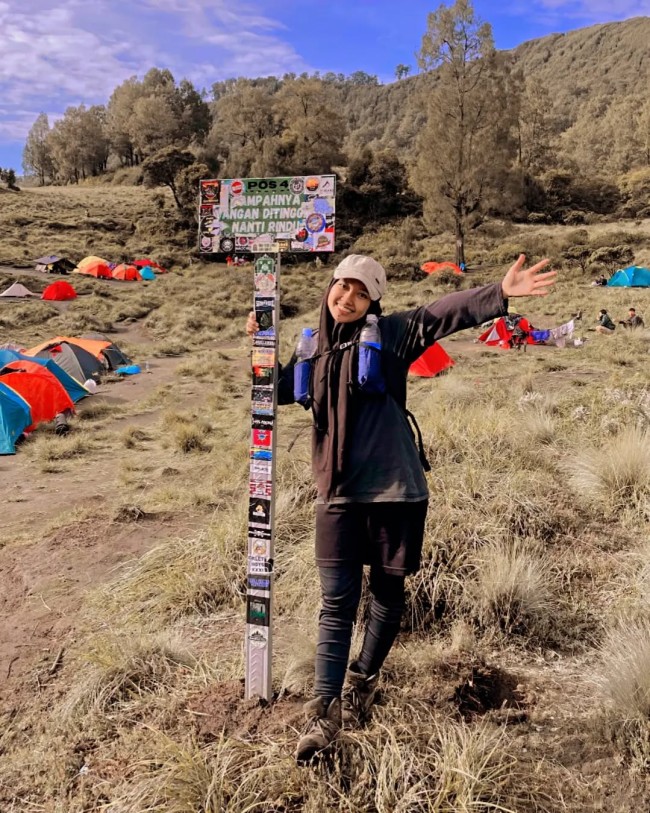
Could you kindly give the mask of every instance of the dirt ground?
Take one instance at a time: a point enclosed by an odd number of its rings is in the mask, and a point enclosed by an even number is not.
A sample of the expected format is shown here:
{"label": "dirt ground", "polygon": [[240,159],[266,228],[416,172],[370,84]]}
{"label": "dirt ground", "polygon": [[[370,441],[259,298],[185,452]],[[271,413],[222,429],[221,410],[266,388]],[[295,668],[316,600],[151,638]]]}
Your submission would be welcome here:
{"label": "dirt ground", "polygon": [[[196,529],[203,521],[203,512],[159,512],[138,522],[114,522],[106,507],[120,502],[119,470],[129,453],[119,456],[109,448],[76,458],[73,466],[46,473],[19,448],[17,455],[0,457],[0,481],[3,485],[3,515],[0,550],[0,706],[37,682],[42,663],[50,667],[75,630],[76,615],[85,591],[103,583],[121,563],[138,557],[154,545]],[[160,418],[162,407],[138,409],[158,389],[174,383],[182,393],[184,406],[190,408],[201,396],[195,383],[178,383],[175,373],[182,358],[174,357],[148,360],[149,372],[100,385],[93,396],[77,403],[78,416],[105,403],[115,411],[101,425],[102,431],[118,436],[129,425],[151,432]],[[137,322],[110,337],[119,346],[122,341],[142,349],[143,356],[152,339]],[[83,422],[74,418],[71,432],[78,431]]]}
{"label": "dirt ground", "polygon": [[[136,522],[128,521],[128,508],[120,498],[124,460],[140,458],[141,450],[115,452],[115,442],[75,460],[73,466],[44,473],[36,460],[20,451],[14,456],[0,457],[0,476],[4,499],[0,549],[0,712],[10,713],[55,676],[69,645],[79,632],[79,612],[86,592],[108,582],[118,567],[165,541],[195,532],[207,524],[211,509],[198,507],[149,513]],[[591,655],[560,656],[552,652],[530,653],[495,651],[484,664],[452,663],[423,677],[412,698],[437,708],[455,707],[464,718],[488,715],[511,728],[523,753],[540,763],[552,763],[556,784],[565,785],[566,809],[574,811],[607,811],[629,813],[646,810],[649,796],[646,780],[635,778],[621,765],[621,758],[595,729],[593,686],[584,678],[592,672]],[[186,409],[199,404],[204,388],[195,380],[180,380],[176,372],[184,357],[150,358],[150,372],[100,385],[96,394],[78,404],[79,413],[105,403],[114,411],[101,424],[102,432],[118,436],[130,425],[152,434],[165,407],[150,403],[158,389],[174,385]],[[267,707],[245,702],[239,681],[207,688],[189,708],[199,740],[211,742],[224,731],[235,736],[274,736],[290,727],[300,727],[301,701],[288,696]],[[145,357],[152,338],[138,321],[111,336],[116,343],[127,342]],[[489,352],[465,334],[444,343],[453,358]],[[20,277],[45,277],[30,270],[1,268]],[[241,639],[241,618],[231,625],[236,641]],[[552,348],[534,348],[542,359],[554,352]],[[162,476],[161,460],[154,460],[154,477]],[[231,631],[224,629],[224,645],[232,647]],[[116,509],[126,510],[126,521],[116,521]],[[75,420],[73,432],[84,423]]]}

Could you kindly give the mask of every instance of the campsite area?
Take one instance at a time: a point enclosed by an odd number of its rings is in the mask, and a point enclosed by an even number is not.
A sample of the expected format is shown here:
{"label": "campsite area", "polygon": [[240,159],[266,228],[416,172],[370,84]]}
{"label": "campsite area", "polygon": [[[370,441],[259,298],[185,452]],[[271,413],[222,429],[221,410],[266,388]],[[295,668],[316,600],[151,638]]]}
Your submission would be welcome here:
{"label": "campsite area", "polygon": [[[279,431],[274,678],[277,699],[267,707],[242,699],[251,348],[242,331],[252,298],[252,267],[199,262],[162,235],[147,242],[137,231],[153,194],[139,187],[31,188],[2,198],[0,252],[1,289],[16,281],[39,293],[58,276],[34,271],[31,260],[52,253],[79,259],[89,253],[117,260],[143,251],[170,270],[152,281],[124,282],[66,275],[79,296],[68,302],[0,301],[0,341],[31,347],[51,337],[102,332],[142,369],[138,375],[104,374],[95,393],[79,402],[68,436],[58,437],[50,424],[40,426],[0,463],[4,503],[0,545],[0,810],[52,813],[226,811],[239,812],[476,810],[637,812],[649,805],[650,725],[640,712],[633,681],[648,665],[639,643],[647,629],[650,510],[649,329],[598,335],[594,329],[600,307],[622,319],[633,304],[650,324],[650,289],[592,288],[590,275],[567,256],[569,247],[631,245],[637,264],[650,260],[650,220],[583,226],[515,226],[494,222],[474,236],[478,261],[463,278],[419,274],[419,261],[450,256],[454,236],[412,240],[413,269],[390,272],[390,259],[403,249],[402,227],[389,226],[361,237],[354,248],[386,262],[391,277],[384,310],[415,307],[456,289],[496,280],[522,250],[532,262],[548,254],[561,276],[549,298],[522,302],[525,317],[538,329],[554,328],[575,316],[580,346],[535,345],[519,351],[481,345],[479,327],[441,342],[456,364],[447,375],[410,380],[409,407],[419,419],[433,471],[423,570],[409,581],[408,609],[398,644],[387,662],[380,703],[366,729],[345,733],[333,756],[311,771],[297,767],[291,756],[311,685],[318,590],[313,558],[314,491],[309,468],[309,415],[296,407],[280,411]],[[287,358],[303,325],[314,325],[330,268],[311,262],[283,268],[282,356]]]}

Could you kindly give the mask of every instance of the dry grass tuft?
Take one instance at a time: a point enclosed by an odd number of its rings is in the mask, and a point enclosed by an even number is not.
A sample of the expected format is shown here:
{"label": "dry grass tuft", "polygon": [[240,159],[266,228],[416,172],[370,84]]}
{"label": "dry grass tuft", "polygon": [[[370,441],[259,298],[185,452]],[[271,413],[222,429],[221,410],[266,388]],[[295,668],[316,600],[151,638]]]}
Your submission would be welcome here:
{"label": "dry grass tuft", "polygon": [[597,682],[606,700],[607,705],[606,718],[607,726],[614,740],[630,759],[635,767],[644,771],[650,770],[650,617],[625,619],[609,632],[601,648],[601,660]]}
{"label": "dry grass tuft", "polygon": [[469,611],[474,613],[480,625],[486,628],[495,626],[506,633],[544,639],[552,625],[553,614],[556,607],[552,586],[550,563],[547,557],[518,543],[494,543],[485,547],[477,558],[474,576],[465,586],[464,602]]}
{"label": "dry grass tuft", "polygon": [[105,713],[130,701],[141,698],[145,694],[172,688],[179,669],[193,670],[196,665],[196,659],[176,642],[168,637],[159,636],[153,638],[140,636],[132,637],[98,639],[93,648],[85,657],[92,666],[91,673],[69,694],[63,708],[64,716],[74,717],[91,711]]}
{"label": "dry grass tuft", "polygon": [[604,506],[613,511],[623,510],[633,506],[642,510],[647,509],[650,498],[650,431],[636,428],[629,428],[607,441],[599,448],[589,448],[579,451],[567,465],[574,489],[587,501]]}

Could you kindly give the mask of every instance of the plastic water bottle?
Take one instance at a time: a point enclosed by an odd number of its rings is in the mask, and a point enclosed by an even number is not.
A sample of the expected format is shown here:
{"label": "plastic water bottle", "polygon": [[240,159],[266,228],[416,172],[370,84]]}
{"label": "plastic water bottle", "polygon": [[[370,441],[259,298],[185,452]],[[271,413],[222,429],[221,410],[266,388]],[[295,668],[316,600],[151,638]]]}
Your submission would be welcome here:
{"label": "plastic water bottle", "polygon": [[382,394],[387,390],[381,367],[381,335],[377,316],[373,314],[368,314],[360,335],[358,373],[358,381],[360,389],[364,392],[370,394]]}
{"label": "plastic water bottle", "polygon": [[317,338],[314,334],[311,328],[304,328],[298,342],[296,349],[296,362],[294,368],[294,400],[304,406],[308,406],[310,402],[309,389],[309,385],[311,369],[311,360],[317,350]]}

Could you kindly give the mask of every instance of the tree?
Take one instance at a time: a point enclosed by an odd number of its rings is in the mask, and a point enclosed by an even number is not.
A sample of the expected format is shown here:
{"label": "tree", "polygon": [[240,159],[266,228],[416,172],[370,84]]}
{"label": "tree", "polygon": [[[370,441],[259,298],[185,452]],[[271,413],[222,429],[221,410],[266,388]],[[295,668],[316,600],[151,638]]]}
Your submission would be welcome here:
{"label": "tree", "polygon": [[277,137],[281,131],[281,126],[275,115],[274,104],[274,95],[265,88],[243,79],[232,84],[229,90],[219,95],[216,105],[214,123],[206,144],[206,154],[221,163],[226,177],[261,177],[275,172],[277,149]]}
{"label": "tree", "polygon": [[508,188],[507,178],[516,156],[516,145],[512,137],[518,109],[518,100],[511,86],[508,58],[495,52],[490,24],[477,21],[470,0],[457,0],[452,7],[441,6],[430,14],[419,57],[419,65],[425,72],[437,71],[437,81],[429,95],[428,118],[419,138],[417,158],[412,173],[413,188],[423,196],[425,217],[430,221],[449,221],[454,227],[456,238],[456,263],[465,263],[465,236],[469,219],[497,201],[501,190]]}
{"label": "tree", "polygon": [[173,146],[169,146],[161,149],[144,160],[142,165],[144,184],[150,187],[164,185],[169,187],[179,210],[183,209],[178,194],[178,175],[186,168],[194,163],[194,156],[188,150],[181,150]]}
{"label": "tree", "polygon": [[554,155],[552,150],[555,137],[554,125],[552,116],[553,102],[546,86],[538,80],[529,80],[525,82],[520,106],[517,127],[519,162],[525,173],[536,176],[552,168]]}
{"label": "tree", "polygon": [[131,77],[115,88],[109,100],[107,108],[107,123],[106,128],[111,148],[119,159],[121,164],[132,166],[138,162],[133,139],[132,119],[134,114],[134,108],[136,101],[142,96],[142,86],[135,77]]}
{"label": "tree", "polygon": [[16,174],[13,168],[4,169],[0,168],[0,181],[6,183],[7,188],[13,190],[17,191],[18,189],[16,182]]}
{"label": "tree", "polygon": [[24,170],[27,174],[35,174],[39,179],[39,185],[44,187],[46,179],[52,177],[54,170],[52,155],[48,139],[50,131],[48,116],[42,112],[37,118],[29,131],[23,153],[22,161]]}
{"label": "tree", "polygon": [[278,163],[276,171],[280,174],[320,174],[330,172],[333,165],[342,160],[341,150],[345,133],[345,122],[339,112],[340,102],[335,86],[313,78],[300,78],[285,83],[276,95],[274,108],[276,119],[280,124],[282,131],[279,141]]}
{"label": "tree", "polygon": [[399,81],[404,78],[407,77],[411,70],[410,66],[401,63],[396,66],[395,73],[396,79]]}

